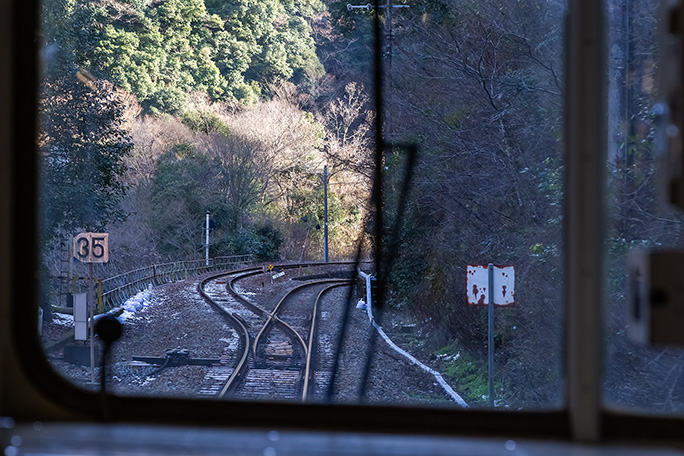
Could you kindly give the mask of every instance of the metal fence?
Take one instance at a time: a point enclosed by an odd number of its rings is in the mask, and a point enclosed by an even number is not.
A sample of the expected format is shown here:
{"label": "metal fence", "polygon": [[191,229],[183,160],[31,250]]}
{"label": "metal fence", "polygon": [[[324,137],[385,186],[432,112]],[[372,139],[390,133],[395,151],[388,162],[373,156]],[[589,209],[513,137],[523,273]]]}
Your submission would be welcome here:
{"label": "metal fence", "polygon": [[[209,259],[208,265],[206,259],[174,262],[153,265],[131,271],[101,280],[96,278],[96,293],[97,307],[100,312],[107,311],[123,304],[126,300],[149,287],[182,280],[204,273],[232,269],[239,265],[252,263],[253,255],[237,255]],[[65,277],[53,278],[60,281],[67,280],[67,290],[74,290],[87,287],[87,278],[73,278],[70,284]],[[73,281],[84,282],[77,284]]]}

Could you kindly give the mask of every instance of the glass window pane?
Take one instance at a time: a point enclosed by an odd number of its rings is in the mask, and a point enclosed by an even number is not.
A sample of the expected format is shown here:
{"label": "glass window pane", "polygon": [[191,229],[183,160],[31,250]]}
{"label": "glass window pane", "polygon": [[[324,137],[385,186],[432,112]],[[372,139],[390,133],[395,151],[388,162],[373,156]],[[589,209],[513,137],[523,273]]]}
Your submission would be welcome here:
{"label": "glass window pane", "polygon": [[629,313],[633,307],[630,302],[628,260],[629,253],[639,248],[654,249],[681,248],[682,213],[668,205],[659,190],[663,177],[660,173],[656,142],[657,122],[653,108],[658,100],[658,30],[660,13],[657,1],[610,1],[607,13],[610,23],[608,164],[608,203],[610,219],[607,242],[607,286],[605,375],[604,394],[607,405],[661,414],[682,413],[684,409],[684,391],[682,382],[684,351],[678,348],[637,344],[629,337]]}
{"label": "glass window pane", "polygon": [[[108,387],[118,394],[348,402],[510,409],[558,408],[564,399],[561,360],[562,294],[563,108],[563,1],[440,0],[380,2],[379,7],[336,1],[119,0],[106,2],[42,0],[42,80],[40,97],[41,209],[42,339],[55,370],[85,388],[96,388],[101,354],[92,349],[81,306],[117,315],[125,329],[109,356]],[[376,165],[383,171],[382,207],[370,200]],[[375,100],[375,63],[383,66],[381,100]],[[390,144],[376,157],[377,127]],[[374,26],[383,38],[379,54],[374,54]],[[495,305],[489,320],[490,291]]]}

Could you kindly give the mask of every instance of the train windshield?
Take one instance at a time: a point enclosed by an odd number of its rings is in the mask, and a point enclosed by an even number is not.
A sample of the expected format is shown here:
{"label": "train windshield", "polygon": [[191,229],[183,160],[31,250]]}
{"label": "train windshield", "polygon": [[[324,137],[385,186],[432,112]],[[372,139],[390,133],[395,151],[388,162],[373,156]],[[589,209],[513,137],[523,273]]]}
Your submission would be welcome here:
{"label": "train windshield", "polygon": [[606,296],[605,323],[606,343],[604,355],[605,364],[603,392],[605,403],[610,406],[660,414],[681,415],[684,411],[684,390],[682,382],[684,350],[669,345],[635,343],[630,335],[636,314],[632,310],[636,291],[629,281],[630,252],[641,249],[681,249],[682,216],[680,210],[665,202],[664,177],[663,161],[659,160],[659,130],[664,128],[658,118],[658,103],[664,94],[659,94],[659,51],[658,20],[664,12],[656,1],[628,2],[608,2],[606,14],[609,27],[609,59],[607,164],[609,221],[606,233]]}
{"label": "train windshield", "polygon": [[[330,0],[283,1],[149,0],[43,0],[39,109],[41,340],[54,370],[84,389],[98,389],[102,375],[114,394],[253,400],[393,404],[460,408],[557,409],[565,398],[562,349],[564,260],[563,241],[564,106],[563,29],[565,1],[439,0],[398,0],[356,4]],[[647,83],[652,71],[650,2],[633,6],[629,32],[616,18],[616,56],[613,118],[615,199],[623,223],[610,239],[616,250],[653,236],[655,226],[633,223],[649,203],[650,125],[644,111],[652,94]],[[668,352],[650,367],[668,371],[678,355]],[[622,386],[610,389],[621,402],[630,388]],[[684,405],[684,398],[672,393],[667,403]],[[621,270],[615,269],[616,295],[621,291]]]}

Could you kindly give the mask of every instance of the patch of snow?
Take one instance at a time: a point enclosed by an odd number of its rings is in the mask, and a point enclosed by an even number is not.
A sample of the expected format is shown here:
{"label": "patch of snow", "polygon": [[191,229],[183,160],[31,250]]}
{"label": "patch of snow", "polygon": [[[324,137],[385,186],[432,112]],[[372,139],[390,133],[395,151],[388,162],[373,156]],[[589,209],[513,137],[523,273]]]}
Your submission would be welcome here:
{"label": "patch of snow", "polygon": [[460,352],[455,353],[457,354],[439,354],[435,357],[439,360],[449,361],[453,361],[457,360],[460,356]]}
{"label": "patch of snow", "polygon": [[122,322],[135,318],[135,313],[124,310],[119,316],[118,319]]}
{"label": "patch of snow", "polygon": [[152,287],[151,287],[138,293],[134,296],[126,300],[121,307],[123,308],[123,312],[118,317],[122,322],[135,317],[135,313],[145,309],[152,303],[150,296],[152,291]]}
{"label": "patch of snow", "polygon": [[74,326],[74,316],[69,314],[53,313],[53,317],[52,322],[55,324],[63,326],[70,326],[70,327]]}

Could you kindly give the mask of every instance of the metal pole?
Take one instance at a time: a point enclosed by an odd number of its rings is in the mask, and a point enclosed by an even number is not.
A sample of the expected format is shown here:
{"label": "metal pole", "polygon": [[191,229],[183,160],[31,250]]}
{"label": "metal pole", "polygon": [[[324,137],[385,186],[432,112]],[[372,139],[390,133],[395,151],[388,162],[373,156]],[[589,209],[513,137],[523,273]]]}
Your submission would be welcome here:
{"label": "metal pole", "polygon": [[94,336],[94,280],[93,263],[89,262],[89,291],[88,295],[89,303],[89,317],[90,353],[90,383],[93,384],[95,383],[94,369],[95,359]]}
{"label": "metal pole", "polygon": [[208,210],[207,209],[206,214],[205,231],[206,229],[205,238],[205,266],[209,267],[209,235],[210,215],[210,211]]}
{"label": "metal pole", "polygon": [[[386,61],[387,63],[385,71],[386,84],[385,85],[385,103],[389,106],[392,81],[392,47],[393,41],[392,18],[392,7],[391,0],[387,0],[385,8],[386,9],[385,26]],[[391,127],[390,110],[388,106],[384,111],[384,138],[385,136],[384,153],[385,161],[387,163],[392,153],[392,134]]]}
{"label": "metal pole", "polygon": [[386,48],[387,70],[389,76],[391,71],[392,59],[392,42],[393,38],[392,23],[392,9],[391,0],[387,0],[385,5],[386,11],[385,32]]}
{"label": "metal pole", "polygon": [[76,293],[76,289],[75,282],[72,281],[73,273],[73,236],[71,236],[69,242],[68,250],[69,260],[67,278],[67,290],[68,292],[71,285],[71,294]]}
{"label": "metal pole", "polygon": [[324,199],[324,262],[327,263],[328,261],[328,208],[327,185],[328,178],[327,175],[327,166],[328,165],[324,166],[323,177]]}
{"label": "metal pole", "polygon": [[494,274],[494,267],[492,263],[488,263],[488,268],[488,366],[489,400],[489,406],[494,408],[494,385],[493,381],[494,371],[494,294],[493,290]]}

